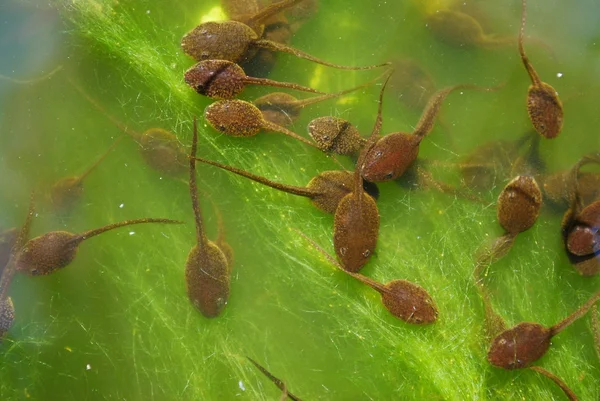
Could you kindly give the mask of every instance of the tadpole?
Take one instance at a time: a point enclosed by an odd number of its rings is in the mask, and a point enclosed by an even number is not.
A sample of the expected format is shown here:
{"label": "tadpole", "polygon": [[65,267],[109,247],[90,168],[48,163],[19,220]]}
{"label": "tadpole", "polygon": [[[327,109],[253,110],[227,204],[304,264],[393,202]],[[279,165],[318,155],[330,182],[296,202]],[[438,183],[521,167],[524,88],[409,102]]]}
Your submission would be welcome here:
{"label": "tadpole", "polygon": [[352,192],[344,196],[339,203],[334,215],[334,224],[333,243],[336,254],[344,268],[350,272],[357,273],[368,262],[376,247],[379,232],[380,218],[377,205],[374,199],[363,191],[364,182],[362,172],[367,155],[375,145],[376,140],[381,130],[382,119],[383,96],[387,84],[393,71],[391,71],[382,86],[379,94],[377,115],[372,132],[366,144],[360,153],[354,172],[354,184]]}
{"label": "tadpole", "polygon": [[47,275],[67,266],[73,261],[77,254],[80,244],[84,241],[107,231],[126,226],[149,223],[180,224],[184,222],[167,219],[159,218],[143,218],[113,223],[99,228],[86,231],[78,234],[74,234],[66,231],[52,231],[32,239],[25,243],[16,258],[16,269],[31,276]]}
{"label": "tadpole", "polygon": [[222,6],[231,19],[251,27],[257,36],[262,36],[265,23],[273,17],[282,12],[293,7],[304,0],[283,0],[269,5],[261,9],[256,0],[222,0]]}
{"label": "tadpole", "polygon": [[53,206],[56,210],[64,212],[70,211],[80,199],[83,194],[83,182],[108,155],[118,144],[123,139],[123,134],[117,138],[101,156],[80,175],[65,177],[55,182],[50,191],[50,199]]}
{"label": "tadpole", "polygon": [[325,152],[343,155],[353,155],[366,145],[366,139],[362,138],[357,128],[350,122],[341,118],[333,116],[325,116],[316,118],[309,122],[308,127],[309,134],[315,142],[319,149]]}
{"label": "tadpole", "polygon": [[413,111],[422,110],[426,105],[428,100],[435,91],[435,85],[433,79],[414,59],[402,58],[391,62],[395,72],[390,81],[389,86],[389,91],[392,91],[399,101]]}
{"label": "tadpole", "polygon": [[350,276],[380,293],[384,307],[394,316],[410,324],[421,325],[429,324],[433,323],[437,320],[438,312],[437,306],[427,291],[419,285],[406,280],[393,280],[383,284],[361,274],[350,271],[343,265],[338,262],[313,240],[298,230],[294,230],[302,236],[329,261],[335,266]]}
{"label": "tadpole", "polygon": [[86,93],[80,85],[72,79],[68,80],[78,92],[95,108],[109,119],[118,129],[127,134],[138,143],[140,153],[144,161],[153,169],[161,173],[171,176],[177,176],[181,175],[187,171],[187,153],[175,134],[160,128],[151,128],[141,133],[130,128],[106,111],[104,107],[96,100]]}
{"label": "tadpole", "polygon": [[283,127],[265,120],[259,109],[251,103],[243,100],[233,99],[235,100],[221,100],[213,103],[206,107],[204,114],[205,120],[216,130],[226,135],[234,137],[249,137],[254,136],[264,130],[282,133],[300,141],[312,147],[317,146],[305,138]]}
{"label": "tadpole", "polygon": [[585,303],[578,309],[560,322],[549,328],[537,323],[523,322],[502,332],[494,338],[488,352],[487,359],[493,365],[505,369],[510,370],[528,367],[532,363],[536,361],[546,353],[550,346],[552,338],[574,322],[585,315],[589,310],[600,298],[600,292],[597,292]]}
{"label": "tadpole", "polygon": [[490,246],[485,246],[479,250],[476,259],[476,277],[481,277],[482,270],[508,253],[512,246],[517,235],[531,228],[538,218],[542,203],[542,194],[536,181],[532,176],[520,175],[511,180],[504,188],[500,194],[497,201],[497,218],[505,233],[494,241]]}
{"label": "tadpole", "polygon": [[[306,187],[300,187],[278,183],[237,168],[203,158],[196,157],[194,160],[220,168],[252,180],[259,183],[284,192],[309,198],[315,207],[327,213],[334,214],[342,198],[353,191],[354,177],[351,172],[340,170],[327,171],[320,173],[309,182]],[[378,197],[378,192],[377,187],[373,184],[365,183],[363,189],[375,199]]]}
{"label": "tadpole", "polygon": [[6,231],[2,234],[8,233],[6,238],[12,245],[8,254],[6,262],[3,261],[0,270],[0,342],[4,335],[12,326],[14,320],[15,314],[14,306],[11,297],[7,294],[15,272],[15,264],[17,256],[28,238],[33,216],[35,212],[34,193],[32,192],[30,196],[30,200],[26,219],[23,225],[17,233],[15,229]]}
{"label": "tadpole", "polygon": [[232,62],[224,60],[211,60],[200,61],[185,72],[185,82],[199,94],[215,99],[233,99],[243,91],[246,85],[252,84],[285,88],[314,93],[323,94],[325,93],[308,87],[292,83],[275,81],[265,78],[256,78],[247,76],[242,68],[238,65]]}
{"label": "tadpole", "polygon": [[362,172],[363,178],[371,182],[379,182],[393,180],[402,175],[413,163],[417,158],[421,141],[433,128],[437,114],[446,96],[458,89],[471,89],[487,91],[495,90],[495,88],[484,88],[473,85],[461,84],[442,89],[433,94],[429,100],[412,134],[401,132],[392,133],[384,136],[376,141],[366,155]]}
{"label": "tadpole", "polygon": [[347,70],[366,70],[389,65],[389,63],[385,63],[369,66],[358,67],[344,66],[327,62],[287,45],[259,38],[255,30],[246,24],[238,21],[210,21],[199,25],[183,37],[181,44],[184,52],[196,61],[211,60],[225,60],[237,63],[242,63],[251,59],[258,49],[265,49],[276,52],[284,52],[316,63],[335,68]]}
{"label": "tadpole", "polygon": [[[377,81],[380,77],[377,78],[352,88],[333,93],[298,100],[294,96],[281,92],[274,92],[256,99],[253,102],[261,111],[265,120],[284,127],[288,126],[295,123],[304,107],[345,95],[352,92],[359,90]],[[315,119],[308,126],[309,133],[311,133],[311,128]],[[327,118],[335,118],[333,117],[324,117]]]}
{"label": "tadpole", "polygon": [[587,206],[583,204],[579,190],[579,184],[578,179],[579,169],[584,165],[590,163],[600,163],[600,154],[596,153],[585,156],[573,167],[570,173],[570,179],[573,183],[573,189],[571,206],[564,215],[561,225],[562,236],[567,255],[571,263],[580,274],[584,276],[592,276],[597,275],[600,271],[600,200],[596,200]]}
{"label": "tadpole", "polygon": [[194,117],[193,140],[190,154],[189,189],[195,218],[196,232],[196,245],[191,249],[186,262],[185,275],[187,294],[193,305],[207,318],[217,317],[222,311],[228,301],[230,292],[230,276],[231,268],[229,264],[230,258],[218,245],[207,238],[202,217],[198,196],[196,176],[196,156],[198,135],[197,130],[197,121]]}
{"label": "tadpole", "polygon": [[271,374],[267,369],[262,366],[257,362],[250,357],[246,357],[254,366],[270,380],[282,391],[282,395],[280,401],[282,401],[288,398],[294,401],[302,401],[302,400],[287,390],[287,385],[280,379]]}
{"label": "tadpole", "polygon": [[550,85],[542,81],[524,52],[523,41],[526,19],[526,0],[522,0],[522,18],[518,44],[521,59],[532,82],[528,89],[527,104],[527,110],[531,121],[536,131],[545,138],[551,139],[557,137],[561,131],[563,124],[563,107],[555,89]]}

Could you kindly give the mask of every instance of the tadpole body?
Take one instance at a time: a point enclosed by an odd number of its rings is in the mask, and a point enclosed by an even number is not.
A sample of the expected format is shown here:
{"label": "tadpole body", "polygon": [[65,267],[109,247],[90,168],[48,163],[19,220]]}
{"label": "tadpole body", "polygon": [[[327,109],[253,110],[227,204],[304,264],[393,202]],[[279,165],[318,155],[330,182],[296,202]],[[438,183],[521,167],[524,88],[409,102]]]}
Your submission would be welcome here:
{"label": "tadpole body", "polygon": [[529,117],[535,129],[539,134],[548,139],[552,139],[558,136],[562,129],[563,123],[563,107],[555,89],[550,85],[542,81],[525,53],[523,45],[523,41],[526,19],[526,0],[522,0],[522,18],[520,31],[519,35],[518,46],[521,59],[532,82],[528,89],[527,104],[527,109]]}
{"label": "tadpole body", "polygon": [[254,57],[258,49],[265,49],[276,52],[284,52],[320,64],[338,69],[351,70],[367,70],[388,65],[388,63],[361,67],[344,66],[327,62],[287,45],[259,38],[259,36],[254,29],[244,23],[236,21],[225,21],[215,22],[203,22],[183,37],[181,44],[184,52],[196,61],[211,60],[226,60],[235,63],[243,63]]}
{"label": "tadpole body", "polygon": [[250,137],[256,135],[263,130],[270,131],[279,132],[298,140],[312,147],[317,146],[305,138],[283,127],[265,120],[260,110],[250,102],[235,99],[233,100],[221,100],[213,103],[206,107],[204,114],[205,120],[216,130],[226,135],[234,137]]}
{"label": "tadpole body", "polygon": [[199,62],[186,71],[184,77],[186,83],[197,92],[202,95],[215,99],[233,99],[243,91],[246,85],[260,85],[291,89],[300,91],[323,94],[323,92],[307,87],[292,83],[275,81],[265,78],[256,78],[247,76],[243,69],[238,65],[230,61],[209,59]]}
{"label": "tadpole body", "polygon": [[228,301],[230,293],[230,277],[231,267],[229,263],[232,259],[232,255],[226,254],[218,245],[207,238],[199,202],[196,175],[196,155],[198,135],[196,118],[194,118],[193,139],[189,162],[189,189],[195,218],[196,234],[196,244],[188,255],[185,268],[185,276],[187,295],[193,305],[207,318],[217,317],[222,311]]}
{"label": "tadpole body", "polygon": [[122,135],[117,138],[101,156],[81,174],[77,176],[73,176],[65,177],[55,182],[50,191],[50,199],[53,206],[56,210],[63,212],[69,212],[78,203],[83,194],[83,185],[84,181],[102,162],[119,143],[123,137]]}
{"label": "tadpole body", "polygon": [[32,276],[45,275],[50,274],[69,265],[73,261],[77,254],[80,244],[86,240],[103,233],[117,228],[139,224],[153,223],[172,224],[180,224],[183,222],[168,219],[156,218],[144,218],[140,219],[128,220],[107,225],[106,226],[76,234],[65,231],[52,231],[32,239],[26,242],[18,254],[16,260],[16,269],[21,272]]}
{"label": "tadpole body", "polygon": [[[315,207],[327,213],[334,214],[342,198],[353,191],[354,181],[354,175],[347,171],[337,170],[327,171],[320,173],[309,182],[306,187],[300,187],[278,183],[240,169],[220,163],[197,157],[194,160],[220,168],[252,180],[259,183],[284,192],[309,198]],[[376,199],[378,196],[378,188],[373,184],[365,184],[362,189]]]}
{"label": "tadpole body", "polygon": [[342,155],[352,155],[359,151],[366,143],[366,139],[362,138],[357,128],[350,122],[341,118],[333,116],[325,116],[313,119],[308,125],[308,132],[319,148],[324,152]]}
{"label": "tadpole body", "polygon": [[458,85],[442,89],[434,93],[428,102],[413,133],[398,132],[389,134],[379,138],[366,154],[362,174],[363,178],[371,182],[380,182],[394,180],[403,174],[414,162],[417,158],[421,141],[433,128],[439,110],[446,96],[458,89],[472,89],[488,91],[495,90],[488,88],[482,88],[472,85]]}
{"label": "tadpole body", "polygon": [[549,348],[551,339],[571,324],[586,314],[589,310],[600,298],[600,292],[597,292],[584,304],[577,310],[560,322],[551,327],[546,327],[538,323],[523,322],[515,326],[504,331],[494,338],[488,352],[487,359],[492,365],[509,370],[523,368],[527,367],[545,354]]}

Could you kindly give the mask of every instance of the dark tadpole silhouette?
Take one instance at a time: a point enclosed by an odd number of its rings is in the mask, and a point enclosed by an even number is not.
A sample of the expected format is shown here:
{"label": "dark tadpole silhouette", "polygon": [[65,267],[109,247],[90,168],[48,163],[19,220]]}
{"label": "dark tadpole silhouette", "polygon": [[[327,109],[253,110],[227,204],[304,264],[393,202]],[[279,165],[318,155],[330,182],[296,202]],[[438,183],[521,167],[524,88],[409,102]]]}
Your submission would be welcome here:
{"label": "dark tadpole silhouette", "polygon": [[287,390],[287,385],[280,379],[271,374],[267,369],[262,366],[257,362],[250,357],[246,357],[256,368],[272,382],[282,391],[282,395],[280,400],[282,401],[288,398],[294,401],[302,401],[302,400]]}
{"label": "dark tadpole silhouette", "polygon": [[50,199],[53,206],[58,212],[70,212],[79,201],[83,195],[84,190],[83,185],[84,181],[102,162],[119,143],[123,137],[121,134],[99,158],[80,175],[64,177],[53,184],[50,193]]}
{"label": "dark tadpole silhouette", "polygon": [[527,104],[527,110],[531,121],[536,131],[545,138],[551,139],[557,137],[562,130],[563,122],[563,107],[555,89],[550,85],[542,81],[524,52],[523,41],[526,19],[526,0],[522,0],[522,18],[520,31],[519,35],[518,46],[521,59],[532,82],[528,89]]}
{"label": "dark tadpole silhouette", "polygon": [[284,88],[313,93],[324,94],[323,92],[293,83],[277,81],[265,78],[258,78],[247,76],[243,69],[238,65],[230,61],[210,59],[199,62],[187,70],[184,75],[185,82],[199,94],[215,99],[232,99],[236,97],[245,89],[246,85],[258,85]]}
{"label": "dark tadpole silhouette", "polygon": [[50,274],[69,265],[76,257],[80,244],[84,241],[106,232],[117,228],[139,224],[153,223],[172,224],[182,224],[183,222],[174,220],[159,218],[144,218],[140,219],[128,220],[107,225],[99,228],[86,231],[76,234],[65,231],[52,231],[32,239],[26,242],[18,254],[16,260],[16,269],[21,272],[32,276],[45,275]]}
{"label": "dark tadpole silhouette", "polygon": [[[342,198],[351,193],[354,183],[354,175],[348,171],[338,170],[327,171],[320,173],[309,182],[306,187],[295,186],[278,183],[237,168],[203,158],[196,157],[194,160],[220,168],[278,190],[288,193],[309,198],[315,207],[327,213],[334,214]],[[363,188],[371,196],[377,199],[379,193],[375,184],[365,182]]]}
{"label": "dark tadpole silhouette", "polygon": [[193,305],[207,318],[217,317],[222,311],[228,301],[230,293],[230,280],[232,255],[230,246],[225,252],[217,243],[211,241],[207,238],[199,202],[196,177],[196,155],[198,135],[196,118],[194,118],[193,141],[189,161],[190,166],[189,187],[193,210],[195,215],[196,235],[196,244],[191,250],[186,261],[185,276],[187,295]]}
{"label": "dark tadpole silhouette", "polygon": [[385,308],[395,317],[409,324],[420,325],[432,324],[436,321],[439,313],[435,303],[427,291],[419,285],[406,280],[393,280],[383,284],[361,274],[352,272],[348,270],[338,262],[313,240],[298,230],[294,230],[303,237],[328,260],[339,269],[352,277],[376,291],[381,295],[382,302]]}

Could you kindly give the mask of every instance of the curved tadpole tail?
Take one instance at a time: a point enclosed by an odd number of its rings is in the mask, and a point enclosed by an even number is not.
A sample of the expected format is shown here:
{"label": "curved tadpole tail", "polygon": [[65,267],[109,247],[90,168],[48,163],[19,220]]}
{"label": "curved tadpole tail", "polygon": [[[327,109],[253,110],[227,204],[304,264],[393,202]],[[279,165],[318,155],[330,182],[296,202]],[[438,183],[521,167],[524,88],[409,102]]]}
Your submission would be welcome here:
{"label": "curved tadpole tail", "polygon": [[592,306],[592,311],[591,322],[593,335],[596,352],[598,356],[599,360],[600,358],[600,324],[598,314],[598,310],[597,305]]}
{"label": "curved tadpole tail", "polygon": [[15,264],[16,258],[20,251],[27,241],[28,239],[33,216],[35,213],[35,192],[31,191],[29,205],[26,219],[17,236],[10,253],[9,259],[2,272],[2,276],[0,278],[0,305],[3,305],[7,298],[8,287],[9,287],[15,272]]}
{"label": "curved tadpole tail", "polygon": [[258,78],[246,76],[243,80],[245,84],[249,84],[266,86],[270,86],[280,88],[291,89],[299,91],[312,93],[324,95],[327,95],[327,93],[308,87],[293,83],[273,80],[266,78]]}
{"label": "curved tadpole tail", "polygon": [[579,401],[579,399],[571,389],[567,385],[564,381],[557,376],[553,374],[547,370],[538,366],[531,366],[528,368],[547,377],[556,383],[563,391],[570,401]]}
{"label": "curved tadpole tail", "polygon": [[246,20],[247,25],[252,26],[253,24],[260,23],[281,12],[298,4],[304,0],[283,0],[276,3],[270,5],[264,8],[257,13]]}
{"label": "curved tadpole tail", "polygon": [[189,160],[189,190],[193,209],[195,218],[195,228],[198,246],[202,249],[207,241],[202,215],[198,198],[198,194],[196,172],[196,160],[198,135],[197,124],[197,119],[194,115],[193,124],[193,137]]}
{"label": "curved tadpole tail", "polygon": [[600,299],[600,291],[598,291],[585,303],[573,313],[561,321],[550,328],[551,336],[555,336],[571,324],[585,315]]}
{"label": "curved tadpole tail", "polygon": [[476,251],[476,258],[475,267],[473,275],[475,282],[478,286],[482,284],[484,277],[487,276],[487,270],[491,264],[496,262],[507,254],[513,246],[515,238],[515,235],[507,233],[502,236],[497,238],[490,244],[485,244]]}
{"label": "curved tadpole tail", "polygon": [[89,174],[95,170],[98,166],[110,153],[121,141],[126,134],[122,132],[122,134],[118,136],[104,153],[98,157],[94,163],[85,170],[82,174],[77,177],[77,182],[79,183],[83,181]]}
{"label": "curved tadpole tail", "polygon": [[284,127],[266,120],[262,123],[264,124],[264,129],[272,131],[281,133],[295,139],[300,141],[307,145],[320,150],[320,149],[317,145],[305,138],[288,129]]}
{"label": "curved tadpole tail", "polygon": [[534,86],[541,86],[541,80],[538,74],[534,69],[525,53],[523,45],[525,27],[526,23],[527,13],[526,4],[526,0],[522,0],[522,10],[521,23],[518,40],[518,47],[521,58],[524,65]]}
{"label": "curved tadpole tail", "polygon": [[29,79],[25,79],[15,78],[7,76],[0,74],[0,80],[5,80],[16,84],[25,85],[33,85],[46,80],[50,78],[58,72],[62,70],[64,66],[60,65],[48,73],[41,76]]}
{"label": "curved tadpole tail", "polygon": [[253,41],[252,45],[259,48],[263,48],[275,52],[277,51],[287,53],[316,63],[334,68],[346,70],[368,70],[388,66],[392,63],[388,62],[376,65],[355,67],[339,65],[322,60],[302,51],[289,46],[268,40],[261,39]]}
{"label": "curved tadpole tail", "polygon": [[69,242],[72,243],[78,243],[108,231],[122,227],[133,225],[151,223],[174,224],[181,224],[185,223],[182,221],[160,218],[142,218],[140,219],[127,220],[107,225],[99,228],[86,231],[82,233],[78,234]]}
{"label": "curved tadpole tail", "polygon": [[284,382],[280,379],[272,375],[269,371],[254,360],[250,357],[246,357],[251,363],[277,386],[288,398],[294,401],[302,401],[302,400],[288,391],[286,386]]}

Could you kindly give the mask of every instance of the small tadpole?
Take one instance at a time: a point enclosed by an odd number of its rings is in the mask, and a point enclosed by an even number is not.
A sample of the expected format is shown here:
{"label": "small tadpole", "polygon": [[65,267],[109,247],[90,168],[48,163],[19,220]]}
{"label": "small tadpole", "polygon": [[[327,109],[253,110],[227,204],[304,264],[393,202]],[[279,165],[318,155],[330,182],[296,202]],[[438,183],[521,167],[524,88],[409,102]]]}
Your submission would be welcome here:
{"label": "small tadpole", "polygon": [[388,134],[378,139],[366,155],[362,172],[363,178],[371,182],[380,182],[394,180],[402,175],[416,161],[419,151],[419,146],[424,137],[430,133],[434,126],[438,113],[445,98],[451,93],[460,89],[470,89],[484,91],[494,91],[501,87],[487,88],[466,84],[461,84],[442,89],[434,93],[429,100],[415,128],[412,133],[399,132]]}
{"label": "small tadpole", "polygon": [[249,77],[240,66],[230,61],[222,60],[204,60],[196,64],[186,71],[184,75],[185,82],[199,94],[215,99],[233,99],[241,93],[247,85],[259,85],[290,89],[307,92],[321,94],[325,94],[323,92],[293,83],[277,81],[265,78],[261,78]]}
{"label": "small tadpole", "polygon": [[316,147],[316,145],[307,139],[291,131],[284,127],[277,125],[265,120],[260,110],[250,102],[235,99],[233,100],[223,100],[215,102],[206,107],[204,114],[205,120],[216,130],[226,135],[234,137],[249,137],[254,136],[263,131],[271,131],[281,133],[300,141],[309,146]]}
{"label": "small tadpole", "polygon": [[555,89],[550,85],[542,81],[529,60],[525,53],[523,45],[523,40],[527,14],[526,9],[526,0],[522,0],[522,17],[519,35],[518,46],[521,59],[532,82],[528,89],[527,104],[527,110],[531,121],[535,129],[539,134],[548,139],[556,138],[562,130],[563,122],[563,107]]}
{"label": "small tadpole", "polygon": [[381,295],[384,307],[395,317],[409,324],[420,325],[432,324],[436,321],[439,313],[435,303],[427,291],[419,285],[406,280],[393,280],[383,284],[361,274],[352,272],[348,270],[338,262],[313,240],[298,230],[294,230],[303,237],[331,263],[339,269],[352,277],[376,291]]}
{"label": "small tadpole", "polygon": [[[196,243],[189,253],[185,268],[185,276],[187,295],[191,302],[200,312],[204,316],[208,318],[217,317],[221,313],[228,301],[230,293],[230,279],[232,255],[227,253],[216,243],[209,240],[206,235],[199,201],[196,174],[196,159],[198,135],[196,118],[194,116],[193,131],[193,140],[189,158],[189,188],[192,206],[195,217],[196,237]],[[227,251],[231,252],[230,246]]]}
{"label": "small tadpole", "polygon": [[265,25],[270,22],[284,11],[289,10],[306,0],[283,0],[261,8],[261,4],[255,0],[221,0],[222,7],[229,16],[231,20],[243,23],[253,29],[257,36],[263,35],[265,30]]}
{"label": "small tadpole", "polygon": [[81,174],[77,176],[64,177],[53,184],[50,193],[50,200],[55,210],[66,213],[70,212],[79,201],[84,193],[83,185],[84,181],[100,164],[120,142],[123,138],[124,134],[119,136],[99,158]]}
{"label": "small tadpole", "polygon": [[[334,214],[342,198],[351,193],[354,182],[353,174],[347,171],[339,170],[326,171],[319,174],[309,181],[306,187],[302,187],[283,184],[272,181],[268,179],[237,168],[203,158],[196,157],[194,160],[217,167],[241,176],[275,189],[288,193],[309,198],[315,207],[327,213]],[[373,184],[362,187],[366,192],[376,199],[378,196],[378,188]]]}
{"label": "small tadpole", "polygon": [[562,238],[567,255],[571,263],[582,276],[594,276],[600,274],[600,200],[596,200],[588,205],[584,205],[580,194],[579,171],[582,166],[591,163],[600,164],[600,153],[594,153],[585,156],[573,167],[568,175],[570,191],[571,206],[564,215],[561,226]]}
{"label": "small tadpole", "polygon": [[246,357],[256,368],[279,388],[282,392],[281,401],[282,401],[288,398],[294,401],[302,401],[302,400],[287,390],[287,385],[280,379],[271,374],[268,370],[261,365],[250,357]]}
{"label": "small tadpole", "polygon": [[368,70],[390,65],[387,63],[357,67],[334,64],[320,59],[287,45],[273,41],[262,39],[252,27],[253,23],[249,22],[250,26],[245,23],[234,21],[213,21],[200,24],[182,38],[181,45],[184,52],[196,61],[211,60],[225,60],[237,63],[242,63],[251,59],[260,48],[276,52],[283,52],[320,64],[338,69],[351,70]]}
{"label": "small tadpole", "polygon": [[308,133],[322,151],[340,155],[351,155],[357,153],[366,143],[366,139],[362,138],[356,126],[344,119],[333,116],[326,116],[313,119],[308,125]]}
{"label": "small tadpole", "polygon": [[52,231],[32,239],[26,242],[18,254],[16,260],[16,269],[21,272],[33,276],[46,275],[54,272],[67,266],[73,261],[77,254],[80,244],[84,241],[106,232],[117,228],[139,224],[153,223],[170,224],[183,224],[183,222],[174,220],[159,218],[143,218],[113,223],[99,228],[86,231],[78,234],[74,234],[66,231]]}

